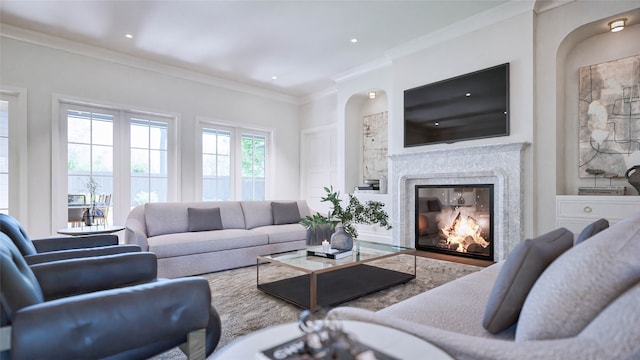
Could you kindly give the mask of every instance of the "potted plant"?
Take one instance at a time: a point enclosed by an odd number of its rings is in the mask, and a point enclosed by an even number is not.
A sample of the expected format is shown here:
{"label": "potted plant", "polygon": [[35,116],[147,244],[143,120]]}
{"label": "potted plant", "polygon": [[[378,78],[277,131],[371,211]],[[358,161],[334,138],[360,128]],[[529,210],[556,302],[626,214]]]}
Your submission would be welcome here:
{"label": "potted plant", "polygon": [[303,218],[300,223],[310,229],[329,228],[331,232],[336,231],[337,224],[341,224],[345,233],[353,239],[357,239],[358,233],[355,224],[378,224],[387,229],[391,229],[388,215],[383,208],[384,204],[378,201],[368,201],[363,204],[356,197],[351,194],[348,195],[349,199],[345,207],[341,205],[342,200],[338,191],[334,191],[333,187],[323,187],[327,195],[321,198],[322,202],[330,202],[332,206],[327,215],[316,214]]}

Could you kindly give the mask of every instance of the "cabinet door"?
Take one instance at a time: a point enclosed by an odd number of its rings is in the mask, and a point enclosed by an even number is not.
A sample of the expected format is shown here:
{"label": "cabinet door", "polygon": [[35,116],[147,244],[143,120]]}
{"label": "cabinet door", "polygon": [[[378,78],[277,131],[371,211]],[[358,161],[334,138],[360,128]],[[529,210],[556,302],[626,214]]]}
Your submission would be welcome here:
{"label": "cabinet door", "polygon": [[640,212],[640,197],[632,196],[557,196],[556,205],[557,225],[568,229],[577,234],[581,232],[585,227],[594,221],[601,218],[607,219],[611,225],[612,225],[636,212]]}

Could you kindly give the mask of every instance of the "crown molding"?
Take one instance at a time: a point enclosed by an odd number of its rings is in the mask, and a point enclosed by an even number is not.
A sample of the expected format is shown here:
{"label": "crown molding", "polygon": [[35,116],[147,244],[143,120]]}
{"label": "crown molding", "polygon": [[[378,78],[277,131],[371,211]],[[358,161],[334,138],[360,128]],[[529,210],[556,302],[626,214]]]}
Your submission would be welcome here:
{"label": "crown molding", "polygon": [[534,9],[537,14],[539,14],[556,8],[576,1],[577,0],[548,0],[546,1],[536,1],[535,7]]}
{"label": "crown molding", "polygon": [[391,60],[410,55],[417,52],[461,36],[524,13],[533,11],[535,2],[530,0],[525,1],[515,0],[510,1],[491,9],[451,24],[436,31],[427,34],[412,41],[410,41],[391,49],[386,52],[386,56]]}
{"label": "crown molding", "polygon": [[300,105],[306,104],[314,101],[322,99],[329,96],[336,95],[338,91],[337,87],[336,86],[332,86],[323,90],[318,91],[300,98]]}
{"label": "crown molding", "polygon": [[368,73],[372,71],[380,69],[391,66],[393,64],[389,58],[385,57],[350,69],[342,73],[336,75],[332,77],[333,81],[338,84],[358,77]]}
{"label": "crown molding", "polygon": [[218,87],[247,94],[261,97],[277,101],[299,105],[300,98],[230,80],[224,79],[203,73],[157,62],[98,47],[69,40],[52,35],[38,32],[6,24],[0,22],[0,36],[6,38],[46,47],[96,59],[106,61],[139,69],[158,73],[211,86]]}

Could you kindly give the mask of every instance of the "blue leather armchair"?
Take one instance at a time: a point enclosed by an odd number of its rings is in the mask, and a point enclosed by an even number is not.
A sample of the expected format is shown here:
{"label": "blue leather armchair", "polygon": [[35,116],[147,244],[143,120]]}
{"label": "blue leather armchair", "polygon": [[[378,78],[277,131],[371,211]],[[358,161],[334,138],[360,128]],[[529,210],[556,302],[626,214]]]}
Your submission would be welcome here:
{"label": "blue leather armchair", "polygon": [[137,245],[118,245],[118,236],[111,234],[82,236],[72,237],[55,237],[31,240],[26,231],[19,221],[12,216],[0,213],[0,231],[6,234],[13,242],[29,264],[33,264],[64,259],[79,258],[134,252],[140,252],[141,248]]}
{"label": "blue leather armchair", "polygon": [[[212,353],[219,341],[221,332],[220,318],[211,304],[211,297],[207,280],[198,277],[167,280],[156,280],[157,260],[153,253],[136,253],[50,262],[29,266],[13,243],[4,233],[0,233],[0,307],[1,336],[0,347],[2,358],[23,359],[58,358],[73,358],[144,359],[185,343],[180,349],[190,349],[190,357],[203,358]],[[138,283],[129,287],[126,283]]]}

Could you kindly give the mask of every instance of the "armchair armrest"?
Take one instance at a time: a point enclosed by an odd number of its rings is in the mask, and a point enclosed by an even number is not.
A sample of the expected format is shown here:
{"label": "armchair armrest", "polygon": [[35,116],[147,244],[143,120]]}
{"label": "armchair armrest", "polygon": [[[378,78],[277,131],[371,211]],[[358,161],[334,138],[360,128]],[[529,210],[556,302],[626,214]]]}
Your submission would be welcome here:
{"label": "armchair armrest", "polygon": [[109,246],[81,249],[54,251],[25,256],[26,262],[30,265],[46,262],[71,259],[120,254],[125,253],[138,252],[142,251],[138,245],[117,245],[115,246]]}
{"label": "armchair armrest", "polygon": [[32,240],[34,246],[38,252],[45,252],[96,247],[118,245],[118,239],[117,235],[111,234],[100,234],[96,235],[92,235],[68,237],[55,237],[36,239]]}
{"label": "armchair armrest", "polygon": [[103,358],[160,342],[170,347],[179,345],[187,340],[187,333],[207,327],[211,297],[207,281],[202,278],[184,278],[92,293],[39,304],[21,309],[15,316],[12,326],[11,347],[12,357],[16,359],[25,359],[48,358],[53,354],[60,358],[74,359],[87,358]]}
{"label": "armchair armrest", "polygon": [[157,279],[157,258],[154,253],[139,252],[78,259],[72,259],[38,264],[30,266],[40,285],[46,300],[126,286],[154,281]]}

